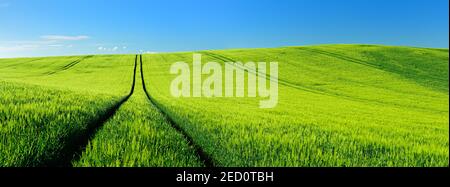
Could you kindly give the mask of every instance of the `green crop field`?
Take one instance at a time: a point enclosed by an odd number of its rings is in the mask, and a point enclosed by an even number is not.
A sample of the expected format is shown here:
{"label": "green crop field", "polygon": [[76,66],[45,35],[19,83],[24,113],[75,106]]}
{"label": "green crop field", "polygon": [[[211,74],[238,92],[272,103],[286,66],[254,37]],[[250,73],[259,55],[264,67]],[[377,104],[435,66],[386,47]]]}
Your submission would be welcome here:
{"label": "green crop field", "polygon": [[[0,59],[0,166],[73,166],[77,167],[94,166],[205,166],[209,167],[232,166],[334,166],[449,166],[449,49],[437,49],[367,45],[320,45],[316,46],[252,49],[213,50],[136,55],[104,55]],[[202,54],[202,63],[213,61],[223,65],[229,62],[278,62],[278,104],[273,108],[265,109],[259,108],[260,97],[179,97],[173,97],[170,92],[171,81],[178,76],[169,72],[173,63],[183,61],[192,66],[193,53]],[[267,75],[256,74],[261,78]]]}

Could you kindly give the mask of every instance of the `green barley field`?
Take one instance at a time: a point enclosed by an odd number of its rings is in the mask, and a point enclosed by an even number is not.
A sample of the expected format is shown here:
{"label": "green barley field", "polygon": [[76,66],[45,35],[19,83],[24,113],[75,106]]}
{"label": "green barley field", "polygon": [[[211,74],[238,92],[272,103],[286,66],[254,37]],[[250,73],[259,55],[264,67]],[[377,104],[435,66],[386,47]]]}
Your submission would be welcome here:
{"label": "green barley field", "polygon": [[[136,55],[103,55],[0,59],[0,167],[45,166],[87,167],[92,166],[131,167],[137,166],[150,167],[222,167],[283,166],[306,167],[376,167],[391,166],[424,167],[449,166],[449,49],[439,49],[366,45],[319,45],[313,46],[254,49],[212,50]],[[265,109],[259,108],[260,97],[184,97],[176,98],[171,95],[170,86],[177,74],[169,74],[172,63],[183,61],[192,66],[193,53],[202,55],[203,63],[212,61],[222,64],[229,62],[278,62],[278,103],[275,108]]]}

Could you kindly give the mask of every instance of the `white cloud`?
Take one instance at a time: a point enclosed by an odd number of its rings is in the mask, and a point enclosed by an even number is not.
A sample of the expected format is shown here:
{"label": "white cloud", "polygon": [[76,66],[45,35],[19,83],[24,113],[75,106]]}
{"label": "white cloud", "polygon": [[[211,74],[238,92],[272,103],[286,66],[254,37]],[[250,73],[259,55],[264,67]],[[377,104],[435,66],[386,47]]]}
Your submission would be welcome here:
{"label": "white cloud", "polygon": [[51,45],[57,43],[56,41],[48,41],[38,40],[40,41],[35,40],[33,41],[2,41],[0,42],[1,44],[14,45]]}
{"label": "white cloud", "polygon": [[[117,46],[115,46],[111,48],[100,46],[97,48],[97,50],[102,51],[116,52],[117,51],[121,49],[121,48]],[[122,49],[127,49],[125,48],[127,47],[123,48],[122,46]]]}
{"label": "white cloud", "polygon": [[27,44],[25,45],[21,45],[5,46],[0,46],[0,52],[9,52],[26,51],[31,50],[39,48],[39,46],[37,45]]}
{"label": "white cloud", "polygon": [[122,49],[127,49],[127,46],[123,46]]}
{"label": "white cloud", "polygon": [[51,44],[47,46],[51,47],[62,47],[65,45],[59,44]]}
{"label": "white cloud", "polygon": [[144,54],[157,54],[158,52],[153,51],[149,51],[139,50],[139,53]]}
{"label": "white cloud", "polygon": [[[87,36],[73,36],[51,35],[40,36],[40,39],[34,40],[30,40],[8,41],[0,41],[0,56],[5,56],[4,54],[8,54],[7,56],[11,56],[11,54],[18,52],[24,56],[29,52],[56,50],[58,50],[64,47],[67,48],[73,48],[75,44],[71,44],[70,41],[84,40],[90,38]],[[0,1],[0,7],[2,4]],[[12,56],[17,56],[16,54]]]}
{"label": "white cloud", "polygon": [[43,35],[45,36],[41,36],[41,39],[47,40],[58,41],[73,41],[84,40],[89,39],[89,36],[79,35],[81,36],[72,36],[56,35]]}

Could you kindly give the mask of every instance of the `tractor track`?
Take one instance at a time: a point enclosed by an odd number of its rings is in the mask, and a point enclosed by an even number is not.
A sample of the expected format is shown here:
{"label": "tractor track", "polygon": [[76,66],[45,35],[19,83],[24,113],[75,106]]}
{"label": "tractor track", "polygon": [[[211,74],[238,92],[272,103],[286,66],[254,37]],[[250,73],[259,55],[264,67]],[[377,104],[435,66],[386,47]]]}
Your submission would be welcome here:
{"label": "tractor track", "polygon": [[[330,92],[315,89],[310,87],[297,84],[282,79],[278,79],[278,84],[286,86],[295,89],[316,94],[324,95],[328,96],[335,97],[351,101],[362,102],[367,102],[375,104],[388,105],[392,106],[393,105],[397,107],[405,107],[428,111],[437,111],[435,110],[430,110],[429,108],[413,106],[405,105],[400,105],[395,103],[387,102],[382,101],[356,97]],[[225,63],[230,64],[239,69],[246,71],[255,75],[266,79],[270,81],[274,81],[266,74],[253,71],[249,71],[244,67],[238,66],[231,62],[238,62],[233,59],[222,55],[206,51],[199,51],[203,54],[221,61]],[[374,68],[369,64],[360,60],[349,57],[345,58],[343,56],[338,59],[345,60],[349,60],[355,63],[362,65],[368,66]],[[389,72],[381,69],[376,69],[390,73]],[[317,52],[316,50],[312,52]],[[441,110],[437,112],[442,112]],[[307,50],[310,51],[312,50]],[[327,54],[322,54],[325,55]],[[334,57],[337,58],[339,57]]]}
{"label": "tractor track", "polygon": [[[90,56],[85,56],[80,58],[65,65],[55,70],[49,71],[42,73],[31,75],[20,76],[4,77],[7,78],[26,78],[35,77],[50,76],[60,72],[65,71],[73,67],[79,63],[89,58],[91,58],[94,56],[92,55],[88,55]],[[42,59],[35,59],[33,60],[18,64],[10,65],[12,67],[21,65],[25,63],[28,63],[40,60]],[[10,66],[6,66],[4,67],[0,67],[0,69],[3,69],[8,67]]]}
{"label": "tractor track", "polygon": [[[388,73],[401,76],[404,77],[403,72],[398,70],[394,70],[386,68],[381,67],[370,61],[368,61],[340,54],[333,52],[318,49],[306,48],[296,48],[294,49],[301,50],[302,50],[321,55],[326,56],[344,61],[345,62],[349,62],[360,65],[365,66],[366,66]],[[423,76],[430,79],[440,80],[441,81],[446,81],[443,78],[434,76],[426,75]]]}
{"label": "tractor track", "polygon": [[[113,117],[118,109],[133,95],[135,88],[137,65],[138,67],[138,55],[136,55],[134,67],[133,80],[130,92],[127,96],[124,97],[118,102],[109,108],[101,115],[96,119],[89,122],[87,128],[84,132],[71,136],[67,139],[59,140],[68,142],[61,152],[62,153],[59,157],[44,161],[41,166],[73,167],[72,162],[79,160],[86,148],[88,144],[94,137],[97,132],[107,121]],[[172,118],[161,108],[159,103],[151,97],[146,88],[144,76],[143,72],[143,68],[142,55],[139,55],[140,61],[140,74],[142,82],[142,87],[146,96],[149,101],[170,125],[174,129],[185,139],[189,146],[193,147],[196,154],[203,164],[207,167],[214,167],[212,160],[193,140],[180,126],[176,124]]]}
{"label": "tractor track", "polygon": [[45,73],[47,75],[53,75],[53,74],[61,72],[69,69],[76,65],[82,61],[87,59],[93,57],[93,55],[89,55],[89,56],[82,57],[74,61],[69,63],[62,67],[56,70]]}
{"label": "tractor track", "polygon": [[203,163],[206,167],[215,167],[214,162],[212,158],[197,144],[195,142],[191,136],[172,119],[172,118],[161,106],[149,93],[146,88],[143,70],[143,66],[142,55],[140,55],[140,68],[142,83],[143,89],[148,99],[151,103],[163,116],[166,120],[171,126],[173,128],[179,133],[182,135],[189,145],[193,147],[198,157]]}
{"label": "tractor track", "polygon": [[134,92],[135,84],[136,80],[137,60],[137,55],[136,55],[134,67],[133,79],[131,89],[128,95],[124,96],[121,100],[110,107],[103,112],[99,117],[88,122],[87,128],[84,132],[71,136],[67,139],[59,140],[62,141],[68,142],[61,152],[62,154],[56,159],[44,161],[42,166],[71,167],[74,160],[79,160],[89,141],[93,138],[96,133],[109,119],[113,117],[117,110],[131,97]]}
{"label": "tractor track", "polygon": [[232,65],[237,68],[248,72],[260,77],[264,78],[272,82],[274,82],[274,79],[278,79],[278,84],[279,84],[296,89],[300,90],[317,94],[327,94],[320,91],[315,90],[308,87],[299,85],[279,78],[269,78],[271,77],[266,75],[268,74],[261,73],[254,71],[250,71],[246,69],[245,68],[245,67],[238,66],[231,62],[238,62],[234,60],[228,57],[227,57],[217,54],[203,51],[199,53],[201,53],[221,61],[228,64]]}
{"label": "tractor track", "polygon": [[31,59],[31,60],[19,63],[12,64],[1,67],[0,68],[0,69],[4,69],[8,68],[15,67],[30,63],[44,59],[45,58],[37,58],[35,59]]}

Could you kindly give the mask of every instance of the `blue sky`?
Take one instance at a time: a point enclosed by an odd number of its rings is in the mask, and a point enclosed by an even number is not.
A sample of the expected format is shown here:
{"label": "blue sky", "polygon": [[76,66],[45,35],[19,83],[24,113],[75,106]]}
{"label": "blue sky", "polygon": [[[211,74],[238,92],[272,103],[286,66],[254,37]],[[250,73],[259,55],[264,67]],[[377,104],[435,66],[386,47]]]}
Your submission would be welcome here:
{"label": "blue sky", "polygon": [[270,47],[307,45],[335,43],[357,43],[449,48],[449,0],[443,0],[238,0],[68,0],[0,0],[0,57],[38,56],[92,54],[183,51],[210,49]]}

